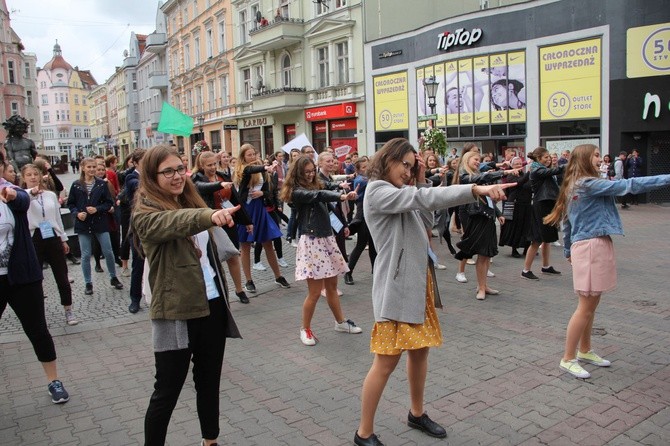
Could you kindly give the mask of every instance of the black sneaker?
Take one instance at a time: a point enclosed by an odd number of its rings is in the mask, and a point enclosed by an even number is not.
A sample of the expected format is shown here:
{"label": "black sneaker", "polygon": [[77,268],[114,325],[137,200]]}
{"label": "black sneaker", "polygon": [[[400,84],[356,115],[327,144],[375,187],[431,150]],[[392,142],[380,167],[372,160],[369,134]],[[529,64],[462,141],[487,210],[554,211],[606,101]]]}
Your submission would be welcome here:
{"label": "black sneaker", "polygon": [[236,292],[236,295],[241,303],[246,304],[250,303],[249,299],[244,291],[240,291],[242,292]]}
{"label": "black sneaker", "polygon": [[556,275],[560,275],[561,273],[553,268],[553,266],[550,266],[546,268],[544,267],[541,268],[541,272],[544,274]]}
{"label": "black sneaker", "polygon": [[354,285],[354,281],[351,272],[348,272],[344,274],[344,280],[345,284],[350,285]]}
{"label": "black sneaker", "polygon": [[286,289],[290,288],[290,284],[287,281],[283,276],[280,276],[275,279],[275,283],[281,287]]}
{"label": "black sneaker", "polygon": [[411,427],[422,431],[428,435],[437,438],[445,438],[447,435],[446,430],[442,426],[430,419],[426,413],[425,413],[419,417],[412,416],[411,410],[408,415],[408,420],[407,424]]}
{"label": "black sneaker", "polygon": [[92,295],[93,293],[93,288],[92,283],[86,283],[85,290],[85,295]]}
{"label": "black sneaker", "polygon": [[71,263],[75,265],[79,265],[81,263],[79,259],[71,253],[70,253],[66,255],[67,259],[71,261]]}
{"label": "black sneaker", "polygon": [[526,279],[533,280],[539,280],[539,278],[535,275],[534,275],[532,271],[523,272],[522,270],[521,276]]}
{"label": "black sneaker", "polygon": [[131,302],[131,303],[128,308],[128,311],[133,314],[137,313],[140,309],[140,305],[139,302]]}
{"label": "black sneaker", "polygon": [[358,446],[385,446],[373,432],[369,437],[365,438],[360,437],[356,431],[354,439],[354,444]]}
{"label": "black sneaker", "polygon": [[69,395],[65,388],[60,380],[53,380],[48,386],[48,391],[51,397],[53,403],[57,404],[61,404],[69,401]]}
{"label": "black sneaker", "polygon": [[252,293],[256,293],[256,288],[254,282],[250,280],[245,284],[244,289],[248,292]]}
{"label": "black sneaker", "polygon": [[99,273],[103,273],[104,271],[102,267],[100,266],[102,265],[95,265],[95,271]]}
{"label": "black sneaker", "polygon": [[124,289],[123,288],[123,284],[119,281],[117,277],[113,277],[110,282],[110,285],[114,288],[118,290]]}

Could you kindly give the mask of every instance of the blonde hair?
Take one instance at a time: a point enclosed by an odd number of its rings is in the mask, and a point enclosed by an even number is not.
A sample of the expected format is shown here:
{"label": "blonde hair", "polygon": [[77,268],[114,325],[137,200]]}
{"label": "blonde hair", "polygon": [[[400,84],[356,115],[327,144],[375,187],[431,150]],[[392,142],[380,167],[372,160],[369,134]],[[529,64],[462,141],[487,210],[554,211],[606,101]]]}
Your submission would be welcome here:
{"label": "blonde hair", "polygon": [[599,178],[600,173],[598,169],[594,166],[592,161],[594,153],[599,148],[591,144],[584,144],[575,147],[566,166],[558,198],[554,207],[551,213],[544,217],[543,222],[548,225],[558,225],[564,218],[567,212],[568,204],[569,199],[577,182],[583,178]]}
{"label": "blonde hair", "polygon": [[452,184],[460,184],[460,177],[462,173],[472,174],[477,173],[469,167],[468,162],[470,159],[476,156],[481,158],[481,154],[477,151],[468,151],[461,157],[457,168],[454,173],[453,177]]}
{"label": "blonde hair", "polygon": [[[240,149],[238,157],[238,161],[235,167],[234,171],[233,180],[236,185],[239,186],[242,180],[244,173],[244,168],[248,165],[244,159],[246,153],[250,150],[256,151],[254,147],[250,144],[243,144]],[[250,174],[250,180],[248,186],[250,189],[254,187],[261,182],[262,178],[261,173]]]}

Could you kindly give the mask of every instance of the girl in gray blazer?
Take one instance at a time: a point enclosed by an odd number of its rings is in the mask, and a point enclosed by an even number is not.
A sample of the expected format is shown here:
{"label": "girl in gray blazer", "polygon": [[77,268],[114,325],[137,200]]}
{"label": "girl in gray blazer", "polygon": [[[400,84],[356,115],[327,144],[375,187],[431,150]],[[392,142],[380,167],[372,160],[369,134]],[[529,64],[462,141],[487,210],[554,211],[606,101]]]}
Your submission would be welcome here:
{"label": "girl in gray blazer", "polygon": [[368,170],[369,181],[364,202],[364,214],[378,253],[374,269],[372,295],[375,323],[371,337],[371,350],[375,355],[372,366],[363,384],[361,421],[354,438],[355,444],[365,446],[383,445],[374,433],[374,418],[377,406],[389,377],[398,363],[403,351],[408,351],[407,365],[411,404],[407,422],[410,427],[418,429],[433,437],[443,438],[447,435],[444,428],[430,419],[424,411],[423,400],[429,347],[439,346],[442,341],[439,322],[435,308],[437,289],[428,255],[428,242],[427,229],[432,227],[433,211],[474,202],[479,195],[486,195],[497,201],[505,198],[504,189],[513,185],[465,185],[431,188],[425,177],[425,164],[406,139],[396,138],[388,142],[375,155]]}

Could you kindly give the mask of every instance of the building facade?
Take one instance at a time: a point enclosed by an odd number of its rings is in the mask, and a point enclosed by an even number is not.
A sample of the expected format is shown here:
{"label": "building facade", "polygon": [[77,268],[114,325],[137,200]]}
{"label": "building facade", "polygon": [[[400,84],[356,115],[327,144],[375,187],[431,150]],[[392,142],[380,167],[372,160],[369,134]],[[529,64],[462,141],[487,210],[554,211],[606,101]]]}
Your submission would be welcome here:
{"label": "building facade", "polygon": [[338,156],[343,158],[348,151],[367,152],[364,142],[365,124],[363,56],[362,52],[363,30],[362,2],[358,0],[337,0],[325,2],[303,2],[258,0],[233,0],[235,60],[235,96],[237,100],[237,124],[240,143],[252,143],[264,156],[277,151],[302,133],[318,152],[329,146],[336,148]]}
{"label": "building facade", "polygon": [[37,78],[40,110],[41,114],[40,118],[43,146],[44,151],[55,156],[61,156],[65,155],[69,158],[77,157],[79,153],[88,153],[93,147],[91,140],[91,133],[87,97],[97,84],[90,71],[80,70],[76,67],[72,67],[63,57],[60,45],[56,43],[54,47],[52,59],[37,71]]}
{"label": "building facade", "polygon": [[109,148],[110,130],[108,103],[108,85],[105,83],[94,88],[88,96],[90,122],[93,151],[94,155],[106,155]]}
{"label": "building facade", "polygon": [[[368,145],[379,144],[393,137],[403,136],[416,143],[430,122],[445,131],[450,147],[457,147],[468,141],[479,141],[484,152],[502,153],[505,148],[512,147],[522,154],[541,145],[556,153],[586,142],[598,144],[604,153],[638,149],[646,161],[648,173],[670,172],[670,144],[668,103],[670,99],[670,9],[667,1],[541,0],[471,13],[439,21],[410,32],[369,42],[365,46],[365,65],[371,75],[366,80],[367,105]],[[435,109],[430,110],[424,84],[425,79],[438,82]],[[659,191],[649,197],[666,200],[667,191]]]}

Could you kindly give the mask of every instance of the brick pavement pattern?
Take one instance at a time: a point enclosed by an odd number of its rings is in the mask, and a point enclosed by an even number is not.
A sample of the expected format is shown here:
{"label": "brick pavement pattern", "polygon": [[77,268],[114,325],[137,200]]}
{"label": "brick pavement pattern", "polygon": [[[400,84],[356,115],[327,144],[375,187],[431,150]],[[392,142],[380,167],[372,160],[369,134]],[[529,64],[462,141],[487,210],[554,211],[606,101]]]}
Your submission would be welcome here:
{"label": "brick pavement pattern", "polygon": [[[670,444],[670,310],[667,281],[670,268],[670,243],[667,238],[669,207],[643,205],[621,212],[627,236],[614,238],[618,257],[619,287],[603,297],[595,322],[594,349],[613,362],[609,370],[587,365],[593,376],[589,381],[577,380],[559,371],[566,325],[577,303],[571,289],[571,272],[558,247],[552,253],[553,265],[564,274],[558,277],[540,276],[540,282],[525,281],[519,276],[523,260],[510,258],[509,248],[503,248],[491,267],[497,276],[489,281],[502,295],[476,301],[474,267],[465,270],[470,282],[462,285],[454,280],[457,264],[435,237],[433,243],[447,270],[437,272],[445,309],[440,315],[445,345],[431,351],[425,398],[429,415],[448,429],[448,439],[438,441],[406,426],[409,399],[403,362],[389,380],[376,417],[376,432],[387,445],[663,445]],[[293,286],[285,291],[274,285],[270,271],[253,273],[259,292],[247,306],[233,300],[231,305],[244,339],[228,341],[221,383],[221,445],[351,445],[360,412],[360,388],[373,358],[369,351],[369,333],[373,323],[370,295],[371,279],[368,257],[363,255],[354,274],[355,286],[340,284],[344,313],[365,329],[363,335],[337,334],[324,298],[316,310],[313,329],[320,341],[314,348],[301,345],[299,337],[301,307],[307,286],[293,283],[293,268],[283,269]],[[109,288],[107,275],[94,273],[95,295],[84,296],[80,267],[71,267],[74,284],[74,306],[81,323],[67,328],[50,270],[44,271],[48,321],[59,355],[59,373],[72,398],[66,405],[53,405],[48,397],[43,371],[10,308],[0,321],[0,445],[134,445],[143,443],[143,419],[155,378],[147,308],[135,315],[128,314],[128,278],[120,278],[126,287],[122,292]],[[167,445],[198,445],[200,437],[192,379],[189,375],[170,423]],[[294,249],[285,244],[286,259],[293,265]]]}

